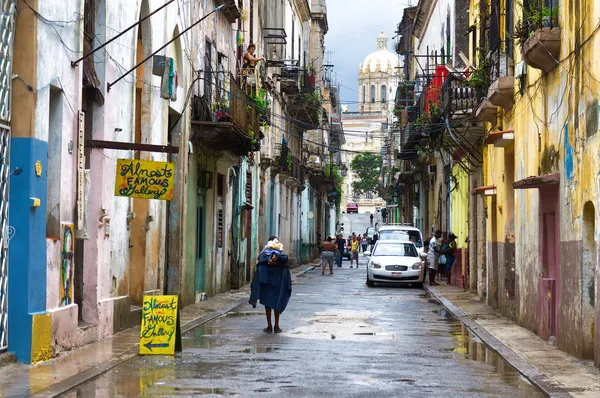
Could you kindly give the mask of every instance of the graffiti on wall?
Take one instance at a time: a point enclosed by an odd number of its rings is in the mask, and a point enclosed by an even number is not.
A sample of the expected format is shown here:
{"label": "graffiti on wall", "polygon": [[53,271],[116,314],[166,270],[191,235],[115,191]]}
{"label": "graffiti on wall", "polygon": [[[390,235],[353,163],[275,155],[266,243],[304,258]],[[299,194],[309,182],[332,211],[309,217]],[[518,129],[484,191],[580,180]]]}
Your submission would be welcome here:
{"label": "graffiti on wall", "polygon": [[60,306],[70,305],[73,301],[73,288],[72,284],[73,280],[74,258],[74,224],[63,224],[62,243],[62,258],[60,272]]}

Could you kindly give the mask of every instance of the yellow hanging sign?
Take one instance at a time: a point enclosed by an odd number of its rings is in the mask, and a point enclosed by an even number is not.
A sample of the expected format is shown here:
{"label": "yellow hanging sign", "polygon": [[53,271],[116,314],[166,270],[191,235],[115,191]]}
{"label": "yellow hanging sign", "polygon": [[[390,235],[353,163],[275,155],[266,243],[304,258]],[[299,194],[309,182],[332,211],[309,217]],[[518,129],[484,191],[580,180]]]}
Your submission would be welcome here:
{"label": "yellow hanging sign", "polygon": [[171,200],[173,196],[174,186],[174,164],[169,162],[147,161],[131,159],[118,159],[116,168],[115,191],[115,196],[121,196],[148,199]]}
{"label": "yellow hanging sign", "polygon": [[174,295],[166,296],[144,296],[143,300],[142,313],[140,332],[140,344],[139,353],[143,355],[153,354],[156,355],[173,355],[175,351],[181,351],[181,338],[178,301],[178,296]]}

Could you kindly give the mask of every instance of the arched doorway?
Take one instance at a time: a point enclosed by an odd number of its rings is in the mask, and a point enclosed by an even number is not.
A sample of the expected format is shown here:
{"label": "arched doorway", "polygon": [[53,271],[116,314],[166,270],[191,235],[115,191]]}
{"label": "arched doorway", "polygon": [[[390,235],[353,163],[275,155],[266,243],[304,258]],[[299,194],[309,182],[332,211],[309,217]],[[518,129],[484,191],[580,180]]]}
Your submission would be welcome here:
{"label": "arched doorway", "polygon": [[584,358],[589,359],[594,359],[594,326],[596,286],[596,282],[597,250],[595,236],[595,208],[593,202],[589,201],[584,205],[583,213],[582,238],[582,319],[583,341],[582,348]]}

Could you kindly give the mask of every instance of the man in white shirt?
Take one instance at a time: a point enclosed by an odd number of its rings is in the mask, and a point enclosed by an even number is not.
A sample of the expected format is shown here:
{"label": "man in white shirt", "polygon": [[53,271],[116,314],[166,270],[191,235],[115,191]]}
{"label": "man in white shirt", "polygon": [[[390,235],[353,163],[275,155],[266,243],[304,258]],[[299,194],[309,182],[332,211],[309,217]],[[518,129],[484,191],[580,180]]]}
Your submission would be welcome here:
{"label": "man in white shirt", "polygon": [[438,239],[440,239],[443,233],[439,230],[437,230],[434,235],[431,239],[429,243],[428,262],[428,269],[430,285],[434,286],[439,284],[435,282],[435,278],[437,271],[437,264],[440,253],[439,250]]}

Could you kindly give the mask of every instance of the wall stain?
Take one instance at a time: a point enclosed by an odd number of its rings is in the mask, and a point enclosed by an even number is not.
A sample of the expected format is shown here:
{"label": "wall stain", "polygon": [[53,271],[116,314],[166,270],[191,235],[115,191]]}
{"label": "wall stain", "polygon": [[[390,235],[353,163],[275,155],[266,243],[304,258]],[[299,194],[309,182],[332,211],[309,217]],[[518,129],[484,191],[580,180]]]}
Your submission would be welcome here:
{"label": "wall stain", "polygon": [[551,147],[546,147],[542,153],[538,173],[540,176],[543,175],[551,174],[554,172],[558,171],[559,167],[560,154],[556,149],[554,145],[549,146]]}

